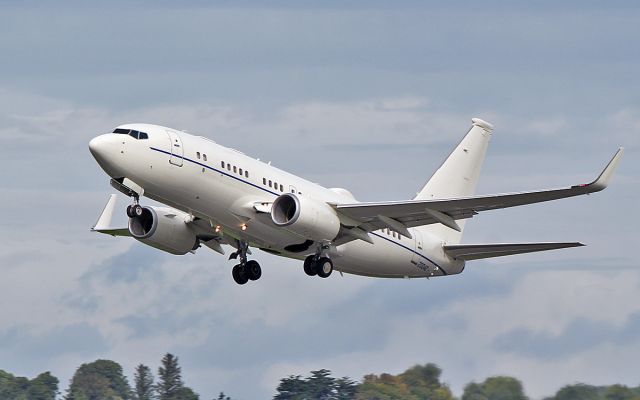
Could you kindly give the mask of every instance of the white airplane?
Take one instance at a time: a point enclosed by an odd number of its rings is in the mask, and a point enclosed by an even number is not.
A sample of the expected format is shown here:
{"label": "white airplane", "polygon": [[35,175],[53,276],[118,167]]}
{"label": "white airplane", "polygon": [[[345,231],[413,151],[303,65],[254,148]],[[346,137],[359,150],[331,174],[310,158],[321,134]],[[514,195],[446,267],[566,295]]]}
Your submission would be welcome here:
{"label": "white airplane", "polygon": [[[236,249],[229,258],[240,261],[232,269],[233,280],[241,285],[260,278],[262,271],[258,262],[248,259],[250,246],[280,256],[303,260],[304,272],[309,276],[329,277],[334,269],[346,273],[375,277],[410,278],[452,275],[462,272],[466,261],[515,254],[582,246],[580,242],[469,244],[460,243],[466,220],[479,212],[559,199],[601,191],[606,187],[623,153],[621,147],[596,180],[590,183],[557,189],[483,196],[473,196],[493,127],[482,119],[474,118],[470,130],[413,200],[378,202],[358,202],[348,190],[340,188],[326,188],[202,137],[161,126],[146,124],[127,124],[91,140],[89,144],[90,151],[100,166],[111,178],[111,185],[134,200],[127,208],[128,227],[118,228],[111,226],[117,195],[112,195],[92,230],[115,236],[130,236],[145,244],[175,255],[193,252],[203,245],[224,255],[223,243]],[[145,196],[169,207],[141,206],[138,201]]]}

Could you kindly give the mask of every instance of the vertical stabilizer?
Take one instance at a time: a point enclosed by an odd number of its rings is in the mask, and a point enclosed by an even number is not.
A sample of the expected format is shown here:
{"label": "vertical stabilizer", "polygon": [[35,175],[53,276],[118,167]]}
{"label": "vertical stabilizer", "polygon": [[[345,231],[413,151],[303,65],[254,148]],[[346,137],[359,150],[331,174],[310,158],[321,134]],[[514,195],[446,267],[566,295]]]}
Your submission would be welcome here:
{"label": "vertical stabilizer", "polygon": [[[485,157],[486,151],[493,127],[492,125],[478,118],[473,118],[471,129],[419,192],[415,198],[417,200],[455,198],[472,196],[475,192],[482,165]],[[438,237],[449,244],[459,243],[461,238],[465,220],[456,221],[460,231],[441,224],[433,224],[418,228],[422,231]]]}

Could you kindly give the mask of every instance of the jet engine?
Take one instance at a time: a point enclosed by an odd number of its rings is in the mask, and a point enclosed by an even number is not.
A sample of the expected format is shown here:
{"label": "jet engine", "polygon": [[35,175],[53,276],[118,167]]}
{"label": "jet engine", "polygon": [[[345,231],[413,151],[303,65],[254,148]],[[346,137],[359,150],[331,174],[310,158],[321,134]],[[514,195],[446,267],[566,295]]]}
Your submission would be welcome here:
{"label": "jet engine", "polygon": [[279,195],[273,203],[271,212],[271,216],[273,223],[303,237],[316,241],[333,240],[337,235],[340,229],[340,220],[335,210],[330,206],[324,202],[320,202],[304,197],[297,196],[291,193]]}
{"label": "jet engine", "polygon": [[194,231],[185,223],[186,214],[180,211],[170,208],[163,208],[147,206],[142,208],[143,211],[141,215],[129,219],[128,228],[131,235],[136,239],[145,244],[175,255],[182,255],[199,247],[199,242]]}

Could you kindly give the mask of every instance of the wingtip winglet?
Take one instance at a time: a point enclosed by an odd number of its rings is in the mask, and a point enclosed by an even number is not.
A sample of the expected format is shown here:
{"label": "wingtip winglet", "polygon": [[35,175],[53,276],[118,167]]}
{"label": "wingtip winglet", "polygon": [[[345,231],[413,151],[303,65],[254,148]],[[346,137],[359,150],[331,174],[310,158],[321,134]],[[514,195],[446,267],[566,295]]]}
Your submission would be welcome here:
{"label": "wingtip winglet", "polygon": [[608,185],[609,182],[621,159],[624,152],[624,147],[620,147],[598,177],[598,178],[588,185],[594,191],[599,191],[605,189]]}

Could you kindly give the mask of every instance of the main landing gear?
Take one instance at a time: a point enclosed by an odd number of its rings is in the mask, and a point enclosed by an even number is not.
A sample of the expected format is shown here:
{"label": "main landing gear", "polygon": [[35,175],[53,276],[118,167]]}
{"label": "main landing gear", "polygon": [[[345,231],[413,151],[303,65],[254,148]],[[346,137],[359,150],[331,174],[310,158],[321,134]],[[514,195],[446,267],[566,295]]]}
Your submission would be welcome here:
{"label": "main landing gear", "polygon": [[316,275],[322,278],[326,278],[330,276],[333,270],[333,264],[330,258],[322,256],[317,254],[308,256],[304,261],[304,271],[307,275],[312,276]]}
{"label": "main landing gear", "polygon": [[262,274],[261,268],[258,262],[254,260],[247,260],[248,244],[242,241],[237,241],[237,248],[238,250],[230,255],[229,259],[237,259],[239,256],[240,262],[232,268],[232,276],[235,282],[240,285],[244,285],[250,280],[254,281],[259,279]]}

